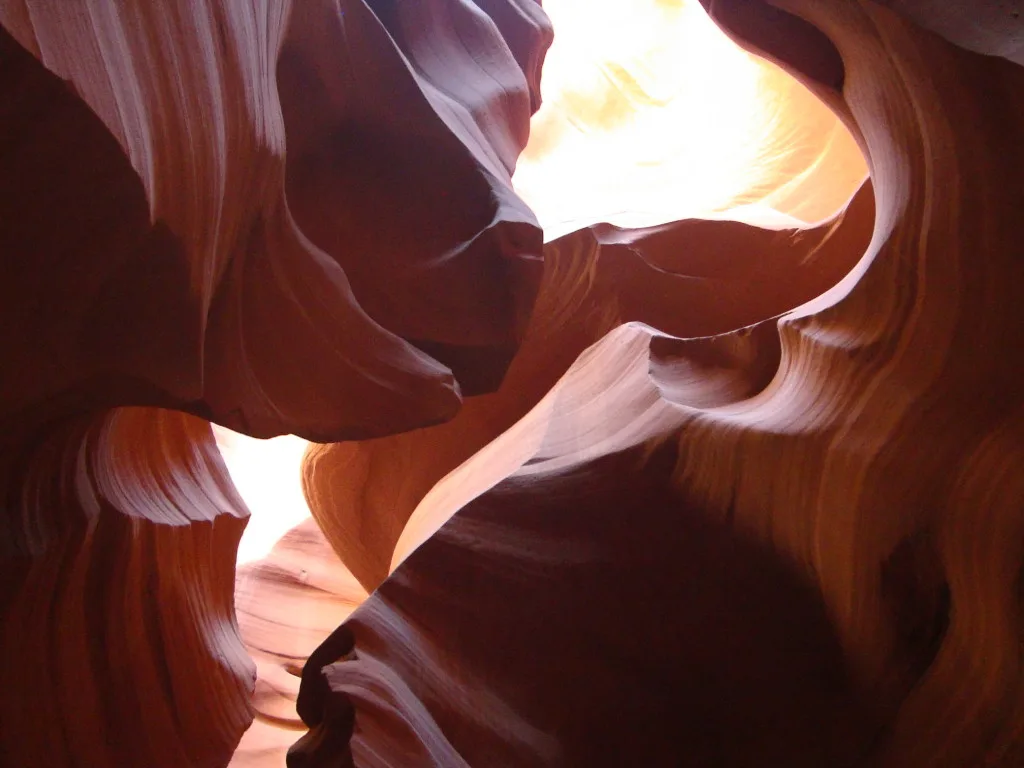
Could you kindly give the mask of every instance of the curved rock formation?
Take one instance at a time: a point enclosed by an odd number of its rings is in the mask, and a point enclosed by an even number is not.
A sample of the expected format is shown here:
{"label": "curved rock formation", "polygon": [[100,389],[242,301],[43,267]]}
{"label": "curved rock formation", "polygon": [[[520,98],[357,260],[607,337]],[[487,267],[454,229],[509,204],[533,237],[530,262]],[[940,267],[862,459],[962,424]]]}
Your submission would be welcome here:
{"label": "curved rock formation", "polygon": [[1015,0],[1008,2],[997,0],[980,0],[970,3],[944,3],[937,0],[875,0],[924,27],[967,49],[988,55],[999,56],[1024,66],[1024,6]]}
{"label": "curved rock formation", "polygon": [[[850,273],[832,288],[752,334],[677,341],[638,327],[622,327],[586,352],[559,385],[568,395],[554,396],[432,488],[399,538],[393,573],[347,623],[355,642],[345,661],[325,667],[334,715],[316,729],[346,732],[357,765],[711,764],[1012,766],[1024,760],[1021,714],[1022,495],[1021,360],[1022,267],[1013,252],[1019,237],[1021,150],[1023,71],[1009,63],[960,50],[873,3],[788,1],[773,8],[759,3],[712,3],[711,14],[737,37],[796,72],[850,122],[870,164],[877,209],[870,241]],[[295,745],[295,759],[325,759],[339,743],[320,733]]]}
{"label": "curved rock formation", "polygon": [[[557,398],[556,382],[583,351],[622,323],[641,322],[675,336],[710,336],[750,326],[801,305],[834,285],[852,268],[870,239],[874,210],[870,186],[864,186],[837,220],[806,231],[769,231],[734,222],[689,220],[645,231],[620,230],[605,226],[575,232],[545,246],[545,270],[533,317],[504,382],[496,393],[468,399],[460,413],[448,423],[377,440],[311,446],[304,464],[304,487],[314,516],[344,562],[368,590],[376,588],[389,572],[394,546],[413,511],[436,482],[511,427],[541,400]],[[514,462],[515,451],[502,456]]]}
{"label": "curved rock formation", "polygon": [[241,633],[246,648],[256,663],[257,675],[253,699],[255,722],[246,732],[232,758],[232,765],[270,768],[283,765],[287,748],[305,728],[295,709],[302,668],[309,656],[366,597],[366,593],[338,560],[315,523],[308,519],[287,533],[264,559],[238,568],[235,601]]}
{"label": "curved rock formation", "polygon": [[[0,487],[8,504],[2,522],[3,690],[0,762],[16,765],[224,765],[252,717],[253,668],[241,645],[232,609],[233,561],[246,514],[216,451],[207,419],[259,437],[293,432],[320,441],[374,437],[442,421],[458,411],[462,395],[495,387],[509,363],[536,291],[542,236],[530,211],[511,193],[511,171],[539,102],[538,75],[551,28],[534,4],[455,4],[424,38],[401,39],[400,28],[423,20],[355,0],[300,3],[175,2],[130,9],[111,3],[13,2],[0,3],[0,250],[3,254],[0,402]],[[429,236],[384,238],[387,234],[427,229]],[[342,162],[347,173],[316,172]],[[431,40],[463,41],[432,49]]]}
{"label": "curved rock formation", "polygon": [[207,423],[182,413],[123,407],[36,430],[28,444],[4,440],[0,478],[7,495],[2,538],[3,629],[0,638],[0,756],[5,766],[136,765],[166,766],[226,764],[252,715],[249,695],[255,670],[240,641],[233,608],[234,552],[248,514],[228,478]]}
{"label": "curved rock formation", "polygon": [[[373,437],[451,418],[459,406],[458,389],[448,369],[403,339],[410,339],[456,369],[470,392],[500,378],[532,298],[541,235],[529,210],[510,192],[511,165],[525,142],[531,106],[537,102],[537,44],[524,54],[525,73],[491,19],[469,3],[436,24],[497,53],[481,65],[466,47],[403,52],[385,23],[412,23],[401,14],[383,20],[360,0],[277,4],[262,10],[214,1],[161,4],[129,17],[106,3],[69,15],[46,2],[4,5],[5,150],[10,178],[49,179],[56,165],[71,169],[57,196],[47,183],[30,184],[11,197],[2,244],[5,252],[26,252],[2,288],[14,324],[3,335],[3,353],[17,359],[46,344],[60,365],[25,366],[5,383],[4,400],[14,408],[60,397],[181,407],[247,434],[265,437],[290,432],[321,440]],[[535,12],[518,48],[545,39],[543,17]],[[423,230],[430,222],[431,238],[395,239],[395,232]],[[47,296],[63,296],[61,311],[37,320],[49,307]],[[425,72],[415,56],[430,57],[434,70]],[[382,87],[395,94],[394,103],[376,97]],[[375,73],[369,80],[352,77],[360,69]],[[483,90],[470,76],[494,85]],[[372,241],[376,257],[364,257]]]}
{"label": "curved rock formation", "polygon": [[[5,259],[0,390],[0,617],[0,764],[62,766],[280,765],[288,741],[291,765],[428,766],[1018,766],[1024,764],[1024,360],[1024,266],[1018,256],[1024,195],[1024,84],[1017,17],[988,2],[972,27],[967,4],[861,0],[707,0],[708,13],[732,39],[791,74],[845,124],[871,172],[839,216],[810,228],[686,220],[638,231],[597,224],[547,243],[510,181],[541,96],[539,74],[552,29],[533,0],[311,0],[301,3],[176,0],[132,9],[113,3],[0,2],[0,250]],[[234,578],[234,556],[247,514],[218,453],[209,420],[258,437],[289,433],[328,443],[308,453],[303,479],[315,515]]]}

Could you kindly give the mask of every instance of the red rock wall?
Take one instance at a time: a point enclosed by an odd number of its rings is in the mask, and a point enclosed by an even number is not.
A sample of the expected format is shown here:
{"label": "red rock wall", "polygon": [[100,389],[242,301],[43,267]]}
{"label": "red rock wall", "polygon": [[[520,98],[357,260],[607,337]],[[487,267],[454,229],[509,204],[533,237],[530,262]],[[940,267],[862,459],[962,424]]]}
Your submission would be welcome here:
{"label": "red rock wall", "polygon": [[253,716],[249,696],[254,676],[253,664],[240,641],[233,608],[234,566],[232,555],[245,524],[246,509],[231,485],[207,423],[182,413],[133,406],[41,426],[21,445],[4,442],[2,479],[6,493],[3,546],[0,652],[0,764],[14,766],[47,765],[223,765],[229,760],[239,736]]}
{"label": "red rock wall", "polygon": [[[1016,765],[1024,761],[1019,727],[1021,694],[1022,466],[1020,326],[1019,185],[1022,71],[1011,63],[966,52],[871,3],[790,3],[800,18],[757,4],[714,4],[712,12],[733,34],[801,75],[849,122],[870,164],[876,211],[872,230],[856,232],[857,215],[839,225],[849,238],[831,254],[838,285],[773,321],[783,305],[735,323],[767,322],[725,335],[675,340],[636,327],[607,335],[581,358],[549,396],[484,450],[437,467],[423,485],[404,497],[395,492],[438,458],[459,420],[419,433],[431,456],[376,448],[414,435],[312,452],[306,472],[311,501],[344,559],[378,579],[391,539],[375,533],[357,553],[358,530],[345,520],[367,508],[336,500],[353,485],[320,468],[362,454],[373,459],[355,487],[381,509],[413,511],[392,555],[395,572],[348,621],[355,649],[325,672],[334,696],[334,732],[350,729],[336,710],[355,710],[351,748],[356,764],[659,765]],[[689,338],[730,329],[686,327],[689,302],[675,301],[676,329],[662,318],[656,328]],[[801,272],[782,269],[765,282],[798,306]],[[716,304],[690,322],[712,324],[730,308],[716,285]],[[690,232],[685,258],[709,245]],[[311,738],[294,751],[322,756]]]}
{"label": "red rock wall", "polygon": [[[232,487],[204,418],[256,436],[291,433],[326,441],[386,435],[452,418],[467,395],[500,380],[530,309],[539,271],[541,234],[530,211],[511,193],[510,174],[537,103],[540,66],[551,31],[537,5],[435,4],[430,36],[416,38],[427,7],[410,16],[357,2],[165,3],[128,8],[109,3],[60,5],[16,1],[0,4],[0,158],[0,251],[3,255],[0,400],[0,480],[7,503],[0,536],[3,546],[0,762],[5,765],[225,765],[253,715],[253,664],[242,648],[232,600],[234,552],[248,513]],[[456,38],[471,42],[441,57],[422,40]]]}
{"label": "red rock wall", "polygon": [[[237,764],[272,764],[290,732],[293,765],[1014,766],[1024,764],[1022,665],[1024,525],[1024,380],[1020,232],[1024,73],[1015,62],[1018,26],[989,8],[977,30],[922,11],[926,4],[795,0],[706,3],[728,34],[796,75],[842,118],[862,147],[872,177],[839,218],[808,232],[774,232],[727,222],[682,222],[638,233],[596,226],[541,247],[541,232],[509,181],[527,133],[550,29],[531,1],[389,3],[348,0],[261,4],[173,2],[137,8],[16,1],[0,4],[0,252],[5,260],[0,331],[0,482],[6,502],[0,530],[0,765],[225,766],[255,712],[261,719],[237,753]],[[303,480],[323,539],[307,525],[242,574],[234,604],[233,557],[246,518],[205,419],[257,436],[292,433],[325,443],[308,454]],[[364,596],[345,568],[372,594],[318,649],[312,646]]]}

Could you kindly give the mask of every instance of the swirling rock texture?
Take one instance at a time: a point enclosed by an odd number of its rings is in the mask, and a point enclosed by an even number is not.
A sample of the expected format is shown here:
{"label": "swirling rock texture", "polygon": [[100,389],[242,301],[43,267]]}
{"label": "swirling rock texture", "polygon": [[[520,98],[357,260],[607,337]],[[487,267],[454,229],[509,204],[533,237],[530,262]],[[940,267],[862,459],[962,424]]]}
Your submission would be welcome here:
{"label": "swirling rock texture", "polygon": [[249,695],[255,672],[239,636],[233,609],[234,565],[231,557],[245,524],[245,507],[229,482],[207,422],[182,413],[129,406],[38,426],[22,445],[5,440],[2,478],[5,490],[0,671],[4,691],[0,704],[0,764],[14,766],[57,765],[180,765],[225,763],[252,716]]}
{"label": "swirling rock texture", "polygon": [[[456,414],[462,397],[500,380],[529,314],[541,269],[541,233],[531,212],[511,191],[510,176],[536,106],[541,59],[551,29],[535,4],[444,4],[389,15],[362,2],[183,2],[151,4],[12,2],[0,3],[0,110],[2,298],[0,404],[0,479],[4,495],[1,762],[5,765],[224,766],[253,715],[254,666],[243,650],[232,604],[233,561],[246,514],[218,455],[207,419],[258,437],[289,433],[320,441],[374,437],[442,421]],[[401,33],[431,18],[433,31],[422,39]],[[439,51],[431,41],[458,39],[462,45]]]}
{"label": "swirling rock texture", "polygon": [[[375,589],[388,574],[395,545],[417,505],[441,478],[514,425],[546,396],[545,412],[573,378],[563,374],[583,351],[625,323],[641,323],[678,336],[706,337],[741,328],[776,347],[770,332],[754,324],[797,306],[830,288],[852,268],[869,239],[874,210],[870,186],[859,191],[840,220],[800,233],[764,230],[730,222],[692,220],[644,231],[597,227],[563,237],[545,247],[545,271],[531,326],[498,392],[469,399],[457,417],[443,425],[376,440],[311,446],[304,465],[304,483],[312,512],[346,564],[367,589]],[[738,336],[714,343],[709,339],[694,360],[693,376],[705,368],[712,372],[720,361],[762,351]],[[509,447],[489,452],[504,461],[517,455]],[[785,283],[771,280],[777,269],[789,273]],[[578,396],[580,408],[597,391]],[[745,385],[736,395],[755,393]]]}
{"label": "swirling rock texture", "polygon": [[[1024,372],[1019,210],[1024,202],[1024,73],[1019,66],[1020,15],[991,2],[976,18],[965,4],[855,0],[715,0],[709,16],[742,46],[785,69],[842,119],[871,172],[837,217],[805,230],[686,220],[640,231],[595,224],[543,246],[535,217],[511,190],[511,175],[540,101],[539,74],[552,29],[533,0],[194,2],[128,5],[14,0],[0,4],[3,301],[0,472],[3,491],[0,765],[126,766],[280,764],[288,740],[292,765],[1013,766],[1024,764]],[[302,478],[314,515],[234,580],[233,560],[247,513],[217,452],[209,420],[258,437],[292,433],[324,443],[308,453]]]}
{"label": "swirling rock texture", "polygon": [[306,730],[295,709],[303,664],[328,635],[367,597],[366,592],[337,558],[314,521],[308,518],[283,536],[266,558],[238,568],[235,602],[240,630],[245,646],[256,663],[257,675],[252,701],[256,719],[245,733],[232,758],[232,765],[273,767],[283,765],[287,748]]}
{"label": "swirling rock texture", "polygon": [[[313,450],[305,478],[314,513],[364,585],[379,587],[346,624],[353,641],[332,649],[346,658],[323,669],[330,692],[311,684],[301,693],[315,728],[292,752],[311,765],[349,748],[356,765],[1018,765],[1024,763],[1021,674],[1024,434],[1021,430],[1021,264],[1014,251],[1019,235],[1023,71],[1010,62],[965,51],[872,2],[787,3],[711,3],[710,13],[733,37],[796,74],[842,117],[859,141],[871,171],[875,209],[837,224],[833,254],[814,253],[846,275],[822,293],[794,267],[771,272],[779,306],[748,317],[737,311],[720,284],[693,286],[715,304],[686,318],[693,299],[669,298],[673,318],[655,319],[661,289],[671,298],[671,280],[648,283],[640,314],[604,314],[609,325],[633,319],[588,348],[546,397],[481,450],[462,435],[486,431],[487,416],[470,429],[470,403],[451,424],[373,444]],[[574,246],[598,240],[596,266],[568,282],[586,295],[620,234],[603,231],[566,237],[546,252],[548,275]],[[679,274],[708,246],[694,232],[670,247]],[[793,247],[762,232],[745,242],[770,256]],[[642,266],[649,235],[620,235]],[[543,287],[533,327],[543,322],[545,304]],[[619,297],[630,290],[622,277],[611,282]],[[366,500],[399,520],[369,513]],[[588,316],[576,310],[560,331]]]}
{"label": "swirling rock texture", "polygon": [[[366,4],[325,2],[295,7],[181,2],[129,14],[108,3],[86,4],[72,15],[49,3],[5,5],[6,137],[9,178],[46,179],[65,164],[70,170],[58,202],[45,182],[30,183],[11,199],[4,245],[32,249],[4,287],[12,319],[3,341],[13,357],[48,343],[55,361],[4,379],[4,400],[22,409],[35,402],[120,389],[119,397],[181,407],[257,437],[289,432],[321,440],[377,436],[448,418],[459,408],[458,388],[449,369],[387,329],[389,324],[465,372],[462,388],[500,372],[533,297],[540,234],[529,211],[509,190],[510,165],[526,137],[533,87],[505,44],[489,72],[477,72],[469,49],[452,56],[451,70],[411,69],[401,48]],[[368,240],[406,230],[399,223],[452,221],[411,243],[394,242],[370,260],[363,255]],[[503,40],[494,21],[466,7],[446,22],[493,46]],[[43,279],[63,283],[49,292],[66,298],[50,323],[35,331],[29,319],[49,309],[41,297]],[[377,69],[394,94],[385,100],[352,72]],[[411,183],[399,186],[379,174],[393,156]],[[323,222],[323,207],[329,204],[351,215]],[[316,59],[348,51],[345,67]],[[350,211],[355,191],[372,205]],[[302,115],[287,97],[305,94]],[[437,194],[420,195],[426,175]],[[403,120],[409,134],[388,140]],[[316,175],[334,163],[349,171]],[[484,90],[467,73],[493,83]]]}

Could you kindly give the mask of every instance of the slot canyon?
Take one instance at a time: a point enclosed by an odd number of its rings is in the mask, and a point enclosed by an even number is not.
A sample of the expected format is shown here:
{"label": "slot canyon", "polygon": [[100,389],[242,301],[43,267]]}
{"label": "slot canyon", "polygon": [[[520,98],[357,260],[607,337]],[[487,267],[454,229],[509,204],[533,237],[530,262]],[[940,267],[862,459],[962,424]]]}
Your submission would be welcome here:
{"label": "slot canyon", "polygon": [[616,768],[1021,768],[1024,752],[1024,3],[1010,0],[7,0],[0,0],[0,313],[0,490],[0,768],[328,768]]}

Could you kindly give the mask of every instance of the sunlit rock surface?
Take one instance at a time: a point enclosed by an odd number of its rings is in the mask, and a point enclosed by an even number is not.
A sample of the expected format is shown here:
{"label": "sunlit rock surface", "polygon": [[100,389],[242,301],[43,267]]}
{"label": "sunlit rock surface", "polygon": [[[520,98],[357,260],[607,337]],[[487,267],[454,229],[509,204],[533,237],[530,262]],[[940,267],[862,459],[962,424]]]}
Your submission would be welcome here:
{"label": "sunlit rock surface", "polygon": [[[350,746],[356,764],[659,765],[1019,765],[1022,761],[1021,609],[1024,451],[1021,337],[1022,267],[1013,250],[1019,237],[1021,112],[1024,72],[1007,62],[966,52],[873,3],[789,3],[803,19],[756,3],[715,3],[712,12],[730,33],[797,72],[851,126],[869,162],[876,210],[872,226],[837,252],[849,274],[781,318],[726,334],[655,327],[688,339],[671,339],[640,326],[622,326],[586,350],[551,395],[480,451],[437,471],[390,555],[394,572],[347,622],[356,642],[345,660],[324,670],[332,691],[355,708]],[[780,268],[765,284],[792,287],[800,273]],[[311,455],[306,482],[316,484],[320,450]],[[337,713],[322,730],[352,730]],[[311,738],[294,751],[318,754]],[[709,315],[725,315],[731,304],[720,302]],[[319,754],[336,745],[321,735]]]}
{"label": "sunlit rock surface", "polygon": [[[419,766],[1018,766],[1024,764],[1024,358],[1024,263],[1019,259],[1024,166],[1019,14],[996,3],[708,0],[708,14],[727,36],[701,50],[736,61],[683,80],[658,78],[693,55],[700,8],[679,3],[636,4],[636,17],[659,25],[638,38],[610,5],[611,23],[595,50],[552,47],[552,91],[539,83],[552,26],[532,0],[232,2],[168,2],[137,9],[15,0],[0,4],[0,250],[6,259],[0,338],[0,482],[6,502],[0,530],[0,764],[16,766],[263,766],[298,765]],[[682,171],[713,162],[711,148],[688,159],[664,150],[654,114],[685,115],[683,96],[727,73],[775,88],[760,105],[718,105],[715,138],[756,114],[754,140],[720,155],[746,175],[697,181]],[[249,449],[208,421],[256,438],[293,434],[314,441],[293,484],[261,503],[282,509],[278,531],[235,563],[249,510],[238,494],[259,484],[230,463]],[[593,81],[557,75],[560,56],[597,60],[631,110],[601,112]],[[599,159],[543,180],[542,155],[579,157],[602,142]],[[634,188],[649,198],[586,211],[583,197]],[[299,437],[252,449],[294,462]],[[555,24],[577,4],[562,0],[549,6]],[[685,197],[696,184],[714,193],[698,205]],[[295,503],[300,478],[313,518]]]}
{"label": "sunlit rock surface", "polygon": [[235,602],[242,639],[256,664],[257,676],[253,698],[255,721],[243,737],[233,757],[231,766],[281,766],[287,749],[305,729],[295,710],[302,666],[313,651],[366,597],[365,591],[338,560],[315,523],[308,518],[281,538],[267,555],[256,562],[238,566]]}
{"label": "sunlit rock surface", "polygon": [[[545,271],[533,318],[506,378],[496,393],[468,399],[457,417],[442,425],[377,440],[310,447],[304,467],[304,483],[312,512],[346,564],[367,589],[376,588],[388,573],[397,541],[418,504],[420,518],[434,516],[424,498],[444,476],[508,430],[543,400],[529,431],[541,439],[553,409],[583,407],[602,387],[584,384],[584,394],[572,389],[572,377],[564,374],[583,351],[626,322],[642,323],[662,332],[685,337],[706,337],[749,327],[804,304],[835,284],[853,267],[870,239],[874,210],[870,185],[859,191],[841,219],[806,231],[770,231],[732,222],[689,220],[646,231],[620,230],[606,226],[578,231],[545,246]],[[707,342],[705,359],[694,361],[690,375],[699,376],[720,362],[756,351],[750,343]],[[504,436],[503,448],[488,446],[483,454],[511,469],[528,457]],[[502,479],[482,469],[479,462],[464,470],[475,478]],[[770,341],[776,332],[754,329],[743,333]],[[605,358],[602,363],[614,380],[618,366]],[[785,282],[772,279],[781,271],[787,274]],[[775,370],[769,367],[761,387]],[[590,365],[591,376],[602,367]],[[733,394],[754,394],[746,389]]]}
{"label": "sunlit rock surface", "polygon": [[[247,511],[231,484],[205,418],[256,438],[291,433],[318,440],[368,438],[435,423],[454,417],[462,396],[494,388],[508,365],[531,309],[541,269],[541,232],[532,213],[511,190],[511,174],[539,99],[540,64],[551,30],[538,6],[493,4],[493,18],[472,4],[454,4],[421,36],[422,13],[384,18],[363,2],[171,2],[130,9],[104,2],[67,5],[16,0],[0,4],[0,158],[0,250],[3,254],[0,399],[0,481],[7,504],[2,528],[3,698],[0,761],[14,765],[169,766],[225,764],[253,716],[254,665],[243,648],[232,608],[233,564]],[[440,57],[430,41],[462,40]]]}

